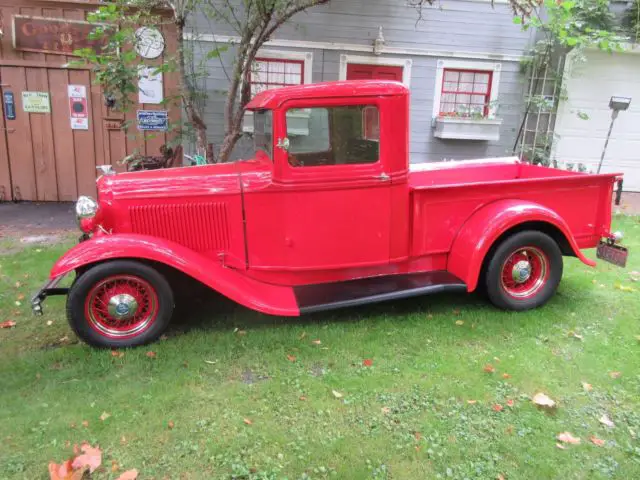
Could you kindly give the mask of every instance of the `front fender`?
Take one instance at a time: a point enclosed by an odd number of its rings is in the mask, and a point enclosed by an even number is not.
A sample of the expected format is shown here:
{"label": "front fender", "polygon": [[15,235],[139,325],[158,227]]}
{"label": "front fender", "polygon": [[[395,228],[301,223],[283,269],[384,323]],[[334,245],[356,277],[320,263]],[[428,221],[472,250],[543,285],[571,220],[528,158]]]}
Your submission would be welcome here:
{"label": "front fender", "polygon": [[506,231],[521,224],[528,222],[543,222],[551,225],[560,231],[565,238],[576,257],[589,266],[595,266],[595,262],[585,257],[581,252],[566,222],[554,211],[541,205],[531,202],[512,199],[514,200],[501,200],[487,205],[474,213],[465,223],[454,240],[448,259],[447,270],[461,279],[467,284],[468,291],[472,291],[476,288],[484,259],[487,253],[496,240]]}
{"label": "front fender", "polygon": [[267,314],[289,316],[296,316],[300,314],[292,288],[259,282],[179,244],[149,236],[133,234],[116,234],[99,236],[81,243],[72,248],[56,262],[49,275],[52,279],[93,263],[117,259],[143,259],[162,263],[176,269],[208,286],[241,305]]}

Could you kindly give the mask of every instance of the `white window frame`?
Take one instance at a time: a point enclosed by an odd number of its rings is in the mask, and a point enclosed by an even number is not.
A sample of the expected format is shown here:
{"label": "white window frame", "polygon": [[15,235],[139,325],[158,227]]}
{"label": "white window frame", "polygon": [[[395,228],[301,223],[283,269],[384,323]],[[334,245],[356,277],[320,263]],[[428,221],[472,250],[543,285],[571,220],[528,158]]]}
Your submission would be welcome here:
{"label": "white window frame", "polygon": [[[313,52],[304,52],[266,49],[259,49],[255,58],[263,58],[271,60],[290,60],[303,61],[303,84],[312,84],[313,60]],[[244,121],[243,132],[253,132],[253,111],[246,111],[244,117]]]}
{"label": "white window frame", "polygon": [[497,111],[497,103],[499,90],[500,74],[502,67],[501,63],[465,60],[449,59],[438,59],[437,64],[432,120],[434,122],[439,117],[442,92],[444,69],[463,69],[492,71],[492,81],[491,85],[489,109],[487,119],[495,119]]}
{"label": "white window frame", "polygon": [[407,58],[397,57],[375,56],[367,56],[351,55],[341,54],[340,59],[339,80],[347,80],[347,68],[348,64],[362,64],[371,65],[394,66],[403,67],[403,78],[402,82],[405,86],[410,87],[411,77],[412,60]]}

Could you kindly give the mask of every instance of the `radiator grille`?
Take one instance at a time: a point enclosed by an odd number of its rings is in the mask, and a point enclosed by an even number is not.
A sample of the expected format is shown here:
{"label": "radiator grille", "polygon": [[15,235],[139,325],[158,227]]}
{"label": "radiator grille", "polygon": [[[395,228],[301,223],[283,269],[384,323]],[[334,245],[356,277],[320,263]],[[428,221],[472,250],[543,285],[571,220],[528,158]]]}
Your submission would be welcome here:
{"label": "radiator grille", "polygon": [[135,233],[159,237],[181,244],[197,251],[220,250],[227,250],[229,246],[229,237],[227,204],[218,202],[208,202],[206,203],[192,203],[142,206],[130,206],[129,211],[131,220],[132,230]]}

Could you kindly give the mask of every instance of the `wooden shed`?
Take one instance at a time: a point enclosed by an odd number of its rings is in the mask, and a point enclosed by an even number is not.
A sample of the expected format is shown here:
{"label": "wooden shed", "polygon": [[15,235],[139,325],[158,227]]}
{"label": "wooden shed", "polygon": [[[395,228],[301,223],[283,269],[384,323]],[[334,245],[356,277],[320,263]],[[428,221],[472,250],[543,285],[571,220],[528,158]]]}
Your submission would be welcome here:
{"label": "wooden shed", "polygon": [[[158,155],[160,146],[167,142],[167,133],[153,124],[154,117],[162,118],[167,108],[168,122],[174,122],[180,119],[179,108],[166,106],[158,102],[137,104],[126,114],[106,108],[104,95],[99,86],[94,84],[90,67],[68,67],[67,63],[75,59],[70,53],[88,43],[86,35],[93,27],[84,21],[88,12],[96,9],[98,1],[62,0],[0,0],[0,88],[2,92],[2,114],[0,118],[0,201],[73,201],[80,195],[95,195],[96,165],[110,164],[120,171],[125,168],[117,163],[128,154],[136,151],[146,155]],[[161,56],[155,59],[140,59],[143,65],[154,65],[177,48],[177,38],[174,30],[164,25],[160,31],[164,42]],[[159,95],[166,99],[177,88],[176,74],[163,74]],[[149,130],[140,131],[139,112],[151,120]],[[131,121],[131,130],[128,135],[120,128],[124,120]]]}

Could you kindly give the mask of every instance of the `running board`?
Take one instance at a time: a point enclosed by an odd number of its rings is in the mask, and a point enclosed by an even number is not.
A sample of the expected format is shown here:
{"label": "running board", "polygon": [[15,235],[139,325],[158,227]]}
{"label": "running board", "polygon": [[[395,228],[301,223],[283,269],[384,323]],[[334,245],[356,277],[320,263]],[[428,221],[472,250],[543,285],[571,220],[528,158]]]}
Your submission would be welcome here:
{"label": "running board", "polygon": [[401,274],[366,278],[341,282],[300,286],[294,287],[294,292],[301,314],[330,310],[386,301],[448,291],[466,291],[466,284],[457,277],[446,271],[433,271],[425,273]]}

